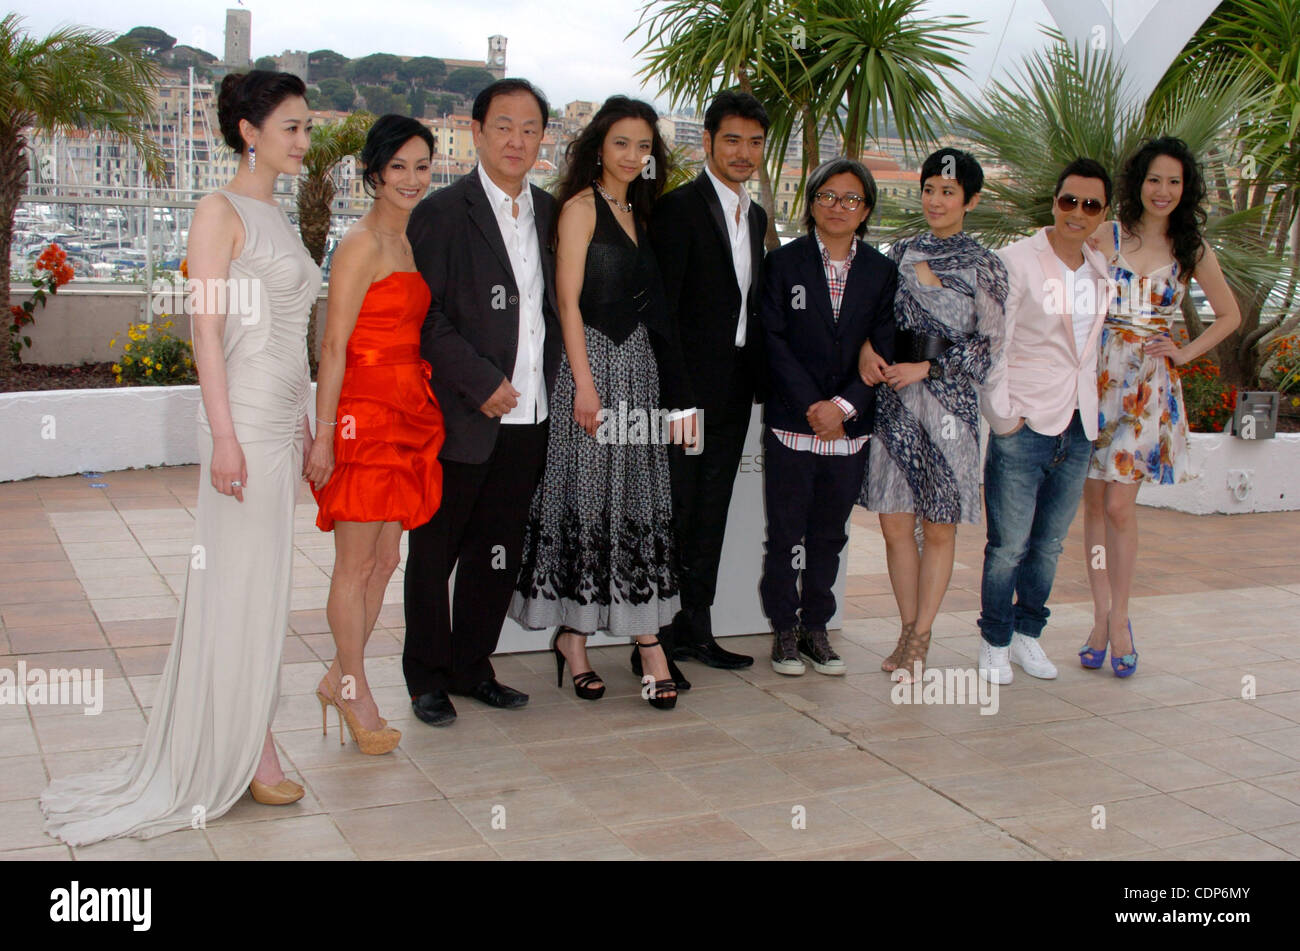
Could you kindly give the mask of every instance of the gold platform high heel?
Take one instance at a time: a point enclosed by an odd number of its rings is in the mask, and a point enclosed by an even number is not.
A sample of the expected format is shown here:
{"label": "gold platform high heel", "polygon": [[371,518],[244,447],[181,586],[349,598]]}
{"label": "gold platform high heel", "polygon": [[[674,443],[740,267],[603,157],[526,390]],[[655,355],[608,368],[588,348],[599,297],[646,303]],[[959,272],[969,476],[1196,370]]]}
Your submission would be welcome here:
{"label": "gold platform high heel", "polygon": [[333,706],[338,712],[339,718],[340,744],[345,745],[343,730],[344,722],[361,752],[368,755],[382,755],[392,751],[400,742],[401,732],[386,725],[387,721],[380,717],[381,727],[376,730],[369,730],[360,725],[359,721],[346,700],[337,701],[318,690],[315,694],[322,707],[322,733],[327,736],[327,706]]}
{"label": "gold platform high heel", "polygon": [[295,802],[302,798],[306,792],[302,786],[286,778],[274,786],[263,783],[253,778],[249,788],[253,799],[258,803],[270,805],[283,805]]}

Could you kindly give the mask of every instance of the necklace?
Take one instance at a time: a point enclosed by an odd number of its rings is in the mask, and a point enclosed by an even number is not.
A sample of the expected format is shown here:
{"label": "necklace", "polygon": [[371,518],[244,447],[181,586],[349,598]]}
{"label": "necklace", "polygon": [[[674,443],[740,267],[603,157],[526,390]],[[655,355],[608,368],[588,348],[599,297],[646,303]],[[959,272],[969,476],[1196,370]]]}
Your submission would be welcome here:
{"label": "necklace", "polygon": [[620,210],[626,213],[631,213],[633,209],[632,203],[621,202],[603,188],[598,180],[593,182],[593,186],[601,196],[611,203]]}

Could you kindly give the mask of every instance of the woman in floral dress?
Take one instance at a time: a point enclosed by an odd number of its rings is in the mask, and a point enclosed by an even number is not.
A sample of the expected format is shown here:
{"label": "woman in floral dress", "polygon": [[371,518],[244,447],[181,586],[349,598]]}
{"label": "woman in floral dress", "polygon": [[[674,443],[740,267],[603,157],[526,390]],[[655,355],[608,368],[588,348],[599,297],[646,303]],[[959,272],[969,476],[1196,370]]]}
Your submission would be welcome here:
{"label": "woman in floral dress", "polygon": [[[1085,551],[1094,603],[1094,627],[1079,654],[1084,668],[1102,667],[1109,646],[1113,672],[1122,678],[1133,674],[1137,662],[1128,610],[1137,554],[1136,500],[1141,483],[1177,484],[1190,479],[1186,416],[1176,367],[1201,357],[1240,326],[1240,312],[1215,256],[1203,236],[1206,189],[1199,164],[1184,141],[1162,137],[1143,143],[1120,172],[1117,207],[1119,220],[1097,232],[1115,291],[1102,333],[1099,360],[1099,430],[1085,488]],[[1169,334],[1192,278],[1203,288],[1217,319],[1193,342],[1179,347]]]}

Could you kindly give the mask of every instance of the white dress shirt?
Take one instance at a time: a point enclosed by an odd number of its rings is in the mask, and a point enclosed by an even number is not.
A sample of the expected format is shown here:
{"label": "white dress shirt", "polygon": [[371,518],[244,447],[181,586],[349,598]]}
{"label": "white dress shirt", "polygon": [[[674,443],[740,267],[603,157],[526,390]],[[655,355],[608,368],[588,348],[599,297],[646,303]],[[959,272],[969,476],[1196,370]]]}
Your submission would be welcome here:
{"label": "white dress shirt", "polygon": [[1072,294],[1063,295],[1071,317],[1077,353],[1082,354],[1087,344],[1095,319],[1095,313],[1088,307],[1079,308],[1078,299],[1081,293],[1085,293],[1084,288],[1088,285],[1086,293],[1092,298],[1100,276],[1086,258],[1078,269],[1070,269],[1066,263],[1058,259],[1066,289],[1072,289]]}
{"label": "white dress shirt", "polygon": [[748,212],[751,199],[743,187],[734,191],[714,175],[706,163],[705,170],[717,193],[721,204],[731,246],[732,258],[737,282],[740,293],[740,307],[735,344],[739,348],[745,346],[747,327],[747,297],[752,275],[752,261],[748,217]]}
{"label": "white dress shirt", "polygon": [[[545,330],[543,314],[544,281],[530,186],[526,181],[520,194],[513,198],[493,182],[480,164],[477,168],[481,183],[493,209],[508,256],[519,293],[519,321],[516,359],[510,383],[520,393],[516,406],[501,418],[503,424],[531,424],[545,420],[548,412],[543,361]],[[512,213],[513,204],[518,204],[518,216]]]}

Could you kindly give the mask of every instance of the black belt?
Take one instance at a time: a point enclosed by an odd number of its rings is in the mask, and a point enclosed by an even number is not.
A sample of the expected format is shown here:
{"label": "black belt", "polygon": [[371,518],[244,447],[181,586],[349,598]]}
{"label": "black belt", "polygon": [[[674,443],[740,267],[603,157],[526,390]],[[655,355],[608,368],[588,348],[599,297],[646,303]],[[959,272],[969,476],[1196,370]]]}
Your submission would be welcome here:
{"label": "black belt", "polygon": [[954,346],[954,342],[944,337],[919,333],[907,330],[900,329],[895,332],[895,362],[910,362],[917,363],[932,360]]}

